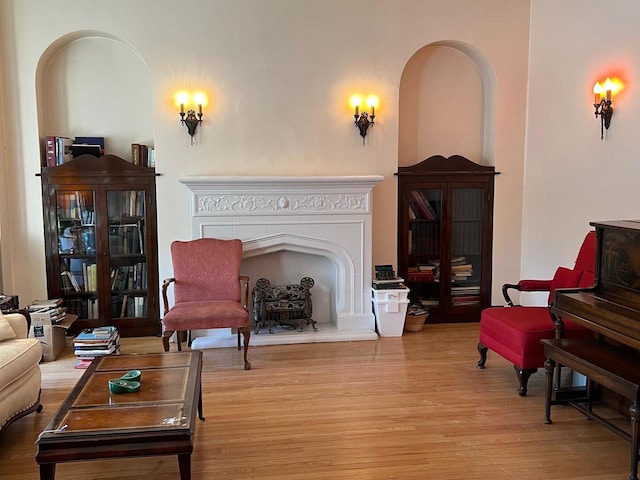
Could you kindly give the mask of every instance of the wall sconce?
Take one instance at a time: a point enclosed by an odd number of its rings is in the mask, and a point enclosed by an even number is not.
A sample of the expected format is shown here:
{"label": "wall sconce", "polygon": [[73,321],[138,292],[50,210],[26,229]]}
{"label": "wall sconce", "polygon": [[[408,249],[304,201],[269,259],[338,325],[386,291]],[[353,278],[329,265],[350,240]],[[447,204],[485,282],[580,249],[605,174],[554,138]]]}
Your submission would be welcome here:
{"label": "wall sconce", "polygon": [[362,144],[365,145],[365,138],[369,127],[374,125],[375,113],[375,109],[378,105],[378,97],[371,95],[367,97],[367,105],[370,109],[370,113],[365,111],[359,112],[362,105],[362,97],[359,95],[353,95],[350,100],[351,105],[354,110],[355,125],[359,130],[360,135],[362,138]]}
{"label": "wall sconce", "polygon": [[612,99],[612,94],[617,93],[622,87],[621,81],[613,81],[609,78],[606,79],[601,86],[601,82],[596,82],[593,88],[595,114],[596,118],[600,116],[601,124],[601,141],[604,137],[604,129],[609,129],[612,115],[613,114]]}
{"label": "wall sconce", "polygon": [[[197,107],[197,114],[195,108],[188,108],[190,97],[187,92],[179,92],[176,96],[176,100],[179,106],[180,123],[186,126],[189,134],[191,138],[190,143],[192,146],[194,143],[193,138],[196,131],[197,127],[203,123],[202,117],[203,115],[203,105],[206,105],[206,96],[200,92],[193,94],[193,104]],[[185,107],[187,107],[186,113],[185,111]]]}

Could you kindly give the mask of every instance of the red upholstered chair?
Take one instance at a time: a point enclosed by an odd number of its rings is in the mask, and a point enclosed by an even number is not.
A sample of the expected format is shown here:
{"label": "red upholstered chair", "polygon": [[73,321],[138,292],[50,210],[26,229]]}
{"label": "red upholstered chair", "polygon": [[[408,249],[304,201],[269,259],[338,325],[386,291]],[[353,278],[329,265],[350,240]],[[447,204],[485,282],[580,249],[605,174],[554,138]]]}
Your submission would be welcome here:
{"label": "red upholstered chair", "polygon": [[[250,336],[248,308],[248,277],[240,274],[240,269],[242,258],[242,243],[239,239],[227,240],[204,238],[190,241],[174,241],[171,245],[171,249],[174,277],[164,280],[162,290],[164,303],[163,334],[162,338],[164,351],[169,351],[169,340],[174,332],[187,332],[188,344],[191,345],[191,329],[238,328],[238,349],[240,349],[240,332],[244,338],[244,370],[250,370],[252,365],[246,360]],[[170,309],[167,295],[167,288],[173,283],[174,305]],[[179,333],[177,340],[178,350],[182,350]]]}
{"label": "red upholstered chair", "polygon": [[501,287],[508,307],[493,307],[484,309],[481,315],[478,349],[480,356],[477,367],[483,369],[486,362],[488,348],[513,363],[519,382],[518,394],[522,396],[526,396],[528,378],[540,368],[544,366],[545,359],[540,339],[567,337],[587,337],[593,335],[592,331],[568,321],[555,322],[549,311],[549,306],[514,306],[508,291],[513,289],[523,292],[534,292],[549,291],[548,304],[553,301],[555,290],[561,288],[586,288],[593,285],[595,277],[596,236],[593,230],[586,235],[580,249],[573,269],[558,267],[552,280],[521,280],[516,284],[506,284]]}

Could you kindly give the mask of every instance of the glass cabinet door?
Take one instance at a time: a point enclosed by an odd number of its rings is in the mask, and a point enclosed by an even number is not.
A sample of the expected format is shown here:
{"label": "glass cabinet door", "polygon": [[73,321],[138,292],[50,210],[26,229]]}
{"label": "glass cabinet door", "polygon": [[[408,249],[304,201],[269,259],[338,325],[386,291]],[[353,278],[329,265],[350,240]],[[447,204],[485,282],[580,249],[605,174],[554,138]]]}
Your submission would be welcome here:
{"label": "glass cabinet door", "polygon": [[58,243],[58,251],[60,282],[60,289],[68,312],[76,314],[81,318],[98,318],[98,298],[95,217],[95,202],[96,196],[94,191],[64,190],[55,192],[56,232]]}
{"label": "glass cabinet door", "polygon": [[453,188],[452,197],[451,268],[451,306],[476,305],[480,304],[482,270],[482,223],[484,190],[480,188]]}
{"label": "glass cabinet door", "polygon": [[145,317],[147,313],[147,280],[145,206],[145,192],[141,190],[133,190],[121,191],[109,190],[107,195],[108,238],[109,254],[109,276],[111,295],[111,318],[122,318]]}
{"label": "glass cabinet door", "polygon": [[441,238],[442,202],[443,193],[440,188],[425,188],[407,190],[408,199],[406,203],[408,210],[408,251],[407,276],[406,280],[410,285],[413,300],[418,301],[425,306],[430,307],[439,306],[439,281],[441,250],[440,242]]}

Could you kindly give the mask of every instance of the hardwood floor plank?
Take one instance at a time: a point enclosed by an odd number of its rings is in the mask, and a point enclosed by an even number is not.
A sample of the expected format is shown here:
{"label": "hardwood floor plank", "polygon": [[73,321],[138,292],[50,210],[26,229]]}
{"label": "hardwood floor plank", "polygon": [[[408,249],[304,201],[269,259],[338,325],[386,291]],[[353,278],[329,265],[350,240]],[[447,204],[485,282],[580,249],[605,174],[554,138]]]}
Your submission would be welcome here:
{"label": "hardwood floor plank", "polygon": [[[241,353],[234,349],[204,350],[203,395],[205,422],[197,422],[192,463],[192,478],[282,480],[347,479],[351,480],[424,479],[448,480],[525,479],[625,480],[628,476],[629,444],[600,425],[585,420],[580,413],[569,407],[556,406],[552,411],[554,425],[544,425],[544,375],[541,371],[530,378],[528,397],[517,396],[517,383],[512,365],[490,352],[486,370],[476,370],[478,325],[474,324],[428,325],[422,331],[374,341],[256,347],[249,349],[253,370],[243,371]],[[72,368],[75,359],[69,347],[56,361],[42,364],[42,413],[29,415],[11,425],[0,438],[0,480],[39,478],[34,441],[83,372]],[[57,478],[70,480],[151,478],[159,480],[180,478],[176,457],[152,457],[146,458],[82,462],[57,465]],[[122,340],[122,353],[162,352],[160,338],[126,338]]]}

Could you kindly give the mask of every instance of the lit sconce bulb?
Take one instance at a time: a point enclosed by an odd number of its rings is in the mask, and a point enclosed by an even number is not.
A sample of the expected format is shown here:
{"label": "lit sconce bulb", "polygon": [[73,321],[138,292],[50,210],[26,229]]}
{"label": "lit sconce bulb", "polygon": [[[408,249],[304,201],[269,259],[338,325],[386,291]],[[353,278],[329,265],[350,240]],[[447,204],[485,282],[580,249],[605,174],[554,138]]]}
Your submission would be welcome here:
{"label": "lit sconce bulb", "polygon": [[602,89],[600,82],[596,82],[593,88],[594,98],[594,103],[596,104],[600,103],[601,99]]}
{"label": "lit sconce bulb", "polygon": [[176,102],[179,106],[181,115],[182,114],[184,114],[185,110],[185,105],[187,105],[189,101],[189,95],[186,91],[182,91],[177,93],[175,97],[176,101]]}
{"label": "lit sconce bulb", "polygon": [[606,101],[609,102],[611,101],[611,93],[613,88],[613,84],[610,79],[611,78],[606,78],[605,82],[603,87],[606,93]]}
{"label": "lit sconce bulb", "polygon": [[369,95],[367,98],[367,105],[371,110],[371,116],[374,117],[375,115],[375,109],[378,105],[378,97],[374,95]]}
{"label": "lit sconce bulb", "polygon": [[202,108],[207,102],[207,98],[205,94],[201,92],[197,92],[194,96],[194,102],[197,104],[198,108],[198,114],[202,115]]}
{"label": "lit sconce bulb", "polygon": [[359,95],[353,95],[350,99],[350,104],[352,108],[354,108],[356,118],[359,114],[359,109],[362,104],[362,97]]}

